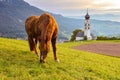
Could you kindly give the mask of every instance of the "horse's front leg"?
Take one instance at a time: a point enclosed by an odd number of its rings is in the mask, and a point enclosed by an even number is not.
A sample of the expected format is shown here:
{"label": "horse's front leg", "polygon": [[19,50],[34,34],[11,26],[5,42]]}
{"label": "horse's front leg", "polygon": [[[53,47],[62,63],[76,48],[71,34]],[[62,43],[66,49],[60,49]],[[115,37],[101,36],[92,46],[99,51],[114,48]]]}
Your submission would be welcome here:
{"label": "horse's front leg", "polygon": [[57,58],[56,51],[56,38],[54,39],[52,39],[52,45],[54,57],[54,60],[57,62],[59,62],[59,59]]}

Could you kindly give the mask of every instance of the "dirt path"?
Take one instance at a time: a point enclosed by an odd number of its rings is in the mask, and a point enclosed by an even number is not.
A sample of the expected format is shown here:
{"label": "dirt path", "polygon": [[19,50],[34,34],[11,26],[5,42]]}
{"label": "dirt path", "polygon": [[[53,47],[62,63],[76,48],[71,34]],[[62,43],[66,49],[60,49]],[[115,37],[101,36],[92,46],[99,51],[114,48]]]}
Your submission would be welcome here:
{"label": "dirt path", "polygon": [[107,55],[120,57],[120,43],[95,43],[93,44],[86,44],[78,46],[73,47],[74,49],[81,50],[85,51],[92,52],[100,54],[104,54]]}

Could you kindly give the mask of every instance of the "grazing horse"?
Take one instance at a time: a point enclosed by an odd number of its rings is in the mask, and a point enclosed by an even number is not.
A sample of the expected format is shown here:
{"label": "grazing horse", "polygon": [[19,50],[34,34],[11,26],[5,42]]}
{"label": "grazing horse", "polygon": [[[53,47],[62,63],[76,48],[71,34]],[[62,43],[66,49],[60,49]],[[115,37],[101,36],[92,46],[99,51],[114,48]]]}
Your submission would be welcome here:
{"label": "grazing horse", "polygon": [[46,62],[46,58],[48,53],[50,50],[50,45],[52,42],[52,45],[54,56],[55,61],[59,62],[58,58],[57,60],[56,51],[56,41],[58,34],[58,26],[56,21],[53,16],[47,13],[44,13],[40,16],[31,16],[27,18],[25,23],[25,27],[28,37],[29,46],[31,51],[35,51],[36,55],[39,56],[39,55],[36,48],[37,48],[36,45],[37,47],[37,42],[39,42],[40,56],[40,62],[42,63]]}

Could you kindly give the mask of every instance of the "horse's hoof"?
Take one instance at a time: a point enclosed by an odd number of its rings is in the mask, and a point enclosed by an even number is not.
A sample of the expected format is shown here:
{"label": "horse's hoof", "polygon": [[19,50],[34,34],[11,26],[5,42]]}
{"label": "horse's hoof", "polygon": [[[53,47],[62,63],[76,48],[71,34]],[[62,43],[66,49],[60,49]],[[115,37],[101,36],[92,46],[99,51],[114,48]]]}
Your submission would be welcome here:
{"label": "horse's hoof", "polygon": [[59,59],[54,60],[59,63],[60,62]]}

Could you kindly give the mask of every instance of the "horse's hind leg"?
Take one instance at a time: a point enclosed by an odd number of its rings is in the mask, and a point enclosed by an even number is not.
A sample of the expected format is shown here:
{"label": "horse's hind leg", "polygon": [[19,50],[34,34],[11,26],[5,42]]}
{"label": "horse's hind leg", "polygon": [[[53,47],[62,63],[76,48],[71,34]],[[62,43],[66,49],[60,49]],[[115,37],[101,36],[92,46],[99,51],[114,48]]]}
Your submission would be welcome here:
{"label": "horse's hind leg", "polygon": [[37,56],[39,57],[39,55],[36,48],[37,46],[37,37],[34,41],[34,50]]}
{"label": "horse's hind leg", "polygon": [[32,37],[28,36],[28,40],[31,52],[32,51],[34,51],[34,47],[32,46],[34,46],[34,42]]}
{"label": "horse's hind leg", "polygon": [[52,40],[52,45],[54,56],[54,58],[56,62],[59,62],[59,59],[57,59],[56,50],[56,38],[55,38],[53,39]]}
{"label": "horse's hind leg", "polygon": [[39,58],[39,55],[36,49],[36,40],[35,42],[33,38],[29,36],[28,39],[29,44],[30,48],[31,51],[35,51],[36,54]]}

